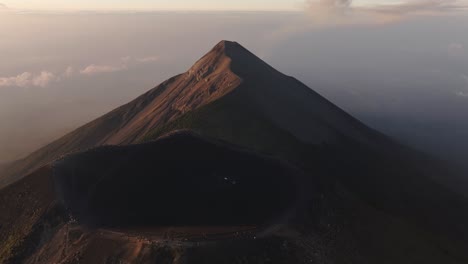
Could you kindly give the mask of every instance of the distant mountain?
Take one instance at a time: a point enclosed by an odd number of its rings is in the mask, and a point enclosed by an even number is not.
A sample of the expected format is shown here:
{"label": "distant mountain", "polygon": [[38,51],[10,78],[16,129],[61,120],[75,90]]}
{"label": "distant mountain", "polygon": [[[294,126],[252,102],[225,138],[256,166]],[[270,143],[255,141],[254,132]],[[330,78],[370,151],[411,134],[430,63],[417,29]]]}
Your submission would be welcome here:
{"label": "distant mountain", "polygon": [[[367,127],[297,80],[277,71],[237,43],[222,41],[184,73],[169,79],[136,99],[85,125],[33,153],[26,158],[0,168],[0,181],[4,187],[0,192],[0,198],[6,213],[0,217],[0,245],[9,245],[0,254],[0,259],[27,259],[31,263],[40,263],[39,259],[54,261],[60,254],[47,259],[47,255],[57,251],[72,228],[78,229],[73,253],[64,253],[68,260],[91,253],[95,241],[131,250],[120,257],[122,261],[137,261],[128,255],[142,243],[146,251],[141,257],[149,257],[161,248],[149,246],[157,239],[143,230],[174,224],[196,226],[211,225],[254,225],[256,230],[237,241],[229,231],[229,239],[211,248],[179,253],[190,260],[194,255],[202,259],[210,252],[218,257],[243,254],[254,254],[246,263],[259,263],[258,254],[267,259],[278,258],[277,263],[347,263],[463,263],[468,257],[463,250],[467,240],[468,202],[440,182],[452,173],[441,163],[399,144],[382,134]],[[45,225],[56,235],[41,247],[36,247]],[[34,188],[38,183],[38,176],[51,183],[39,191]],[[110,249],[105,257],[117,260],[119,256]],[[197,241],[210,239],[195,232]],[[230,207],[237,216],[222,218],[230,211]],[[252,245],[251,249],[237,250],[240,245]],[[224,189],[226,183],[234,185],[233,189]],[[292,188],[296,188],[296,197],[291,198]],[[10,202],[16,197],[25,203]],[[126,243],[118,233],[129,237]],[[32,197],[38,193],[48,199]],[[13,217],[19,224],[13,229]],[[178,237],[188,240],[188,233]],[[179,135],[174,131],[191,131]],[[148,240],[131,240],[143,236]],[[218,218],[222,220],[215,223],[208,221]],[[239,180],[248,184],[236,186]],[[83,253],[78,250],[82,246],[87,248]],[[288,220],[281,217],[286,211]],[[27,203],[38,200],[30,207]],[[256,240],[261,233],[264,239]],[[218,259],[214,263],[224,263]]]}

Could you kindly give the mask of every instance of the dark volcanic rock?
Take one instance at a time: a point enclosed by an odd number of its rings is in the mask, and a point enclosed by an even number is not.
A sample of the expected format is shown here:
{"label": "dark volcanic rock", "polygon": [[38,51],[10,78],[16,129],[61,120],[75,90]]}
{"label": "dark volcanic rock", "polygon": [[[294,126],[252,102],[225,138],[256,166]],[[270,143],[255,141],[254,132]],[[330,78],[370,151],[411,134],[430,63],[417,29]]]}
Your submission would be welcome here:
{"label": "dark volcanic rock", "polygon": [[234,148],[221,143],[203,139],[193,134],[184,132],[171,135],[151,143],[129,146],[108,146],[73,155],[55,163],[54,174],[55,185],[66,205],[79,222],[102,226],[115,227],[177,225],[216,225],[220,226],[233,225],[261,225],[293,207],[296,193],[295,182],[299,172],[285,163]]}

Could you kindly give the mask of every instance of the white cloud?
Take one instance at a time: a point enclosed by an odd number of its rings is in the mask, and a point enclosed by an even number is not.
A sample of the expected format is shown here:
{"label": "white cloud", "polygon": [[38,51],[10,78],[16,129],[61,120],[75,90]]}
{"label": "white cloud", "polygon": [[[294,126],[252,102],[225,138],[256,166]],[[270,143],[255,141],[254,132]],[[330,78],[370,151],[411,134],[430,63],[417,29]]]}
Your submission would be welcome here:
{"label": "white cloud", "polygon": [[155,62],[159,60],[159,57],[157,56],[147,56],[149,57],[137,58],[136,60],[137,62],[146,63]]}
{"label": "white cloud", "polygon": [[32,82],[33,86],[35,86],[44,87],[48,85],[52,82],[58,81],[60,79],[53,74],[53,73],[47,71],[43,71],[38,75],[37,75],[32,78]]}
{"label": "white cloud", "polygon": [[128,69],[127,65],[123,64],[117,65],[101,65],[91,64],[80,71],[81,74],[88,75],[95,75],[105,73],[109,73],[122,71]]}
{"label": "white cloud", "polygon": [[306,3],[308,10],[316,16],[327,16],[342,15],[351,9],[352,0],[310,0],[306,2]]}
{"label": "white cloud", "polygon": [[458,91],[457,90],[456,95],[463,97],[468,97],[468,75],[463,74],[460,76],[466,83],[466,90],[464,91]]}
{"label": "white cloud", "polygon": [[132,59],[132,57],[130,56],[124,56],[126,57],[122,57],[120,60],[124,63],[127,63],[131,61]]}
{"label": "white cloud", "polygon": [[306,0],[306,10],[310,13],[312,18],[318,23],[335,24],[345,24],[386,23],[398,21],[407,17],[415,15],[425,15],[444,14],[458,11],[467,10],[468,6],[465,1],[457,0],[403,0],[393,3],[382,1],[376,4],[357,5],[354,0]]}
{"label": "white cloud", "polygon": [[75,74],[75,70],[74,67],[70,66],[68,66],[63,75],[65,77],[71,77]]}
{"label": "white cloud", "polygon": [[2,3],[0,3],[0,13],[3,13],[4,14],[12,12],[12,10],[6,5]]}
{"label": "white cloud", "polygon": [[456,91],[456,95],[457,95],[461,97],[468,97],[468,91],[458,91],[457,93]]}
{"label": "white cloud", "polygon": [[466,82],[468,87],[468,75],[462,74],[461,76]]}
{"label": "white cloud", "polygon": [[447,49],[449,56],[454,57],[459,57],[464,55],[465,53],[465,48],[463,44],[459,43],[452,43],[450,44],[449,44]]}
{"label": "white cloud", "polygon": [[120,58],[119,63],[113,64],[91,64],[78,71],[72,66],[69,66],[57,75],[50,71],[44,70],[38,73],[24,72],[15,76],[0,77],[0,87],[45,87],[52,83],[61,81],[67,78],[71,78],[77,74],[86,75],[94,75],[124,71],[135,65],[150,63],[158,61],[158,56],[150,56],[138,58],[128,56]]}
{"label": "white cloud", "polygon": [[146,63],[150,63],[158,61],[158,56],[151,56],[136,58],[130,56],[120,57],[120,62],[115,64],[92,64],[82,69],[79,73],[86,75],[95,75],[104,73],[108,73],[117,72],[129,69],[131,66],[135,66],[137,64]]}
{"label": "white cloud", "polygon": [[306,3],[306,7],[308,12],[316,23],[322,24],[335,23],[339,22],[348,17],[349,13],[353,10],[351,6],[352,4],[352,0],[307,0]]}
{"label": "white cloud", "polygon": [[51,72],[47,71],[42,71],[41,73],[35,74],[29,72],[25,72],[20,74],[16,76],[6,77],[0,77],[0,87],[47,87],[50,83],[55,82],[60,79]]}
{"label": "white cloud", "polygon": [[123,61],[121,62],[127,65],[129,64],[142,63],[146,63],[155,62],[159,60],[159,58],[158,56],[154,56],[140,57],[135,58],[131,56],[125,56],[127,57],[123,57],[119,60]]}
{"label": "white cloud", "polygon": [[27,86],[28,83],[31,78],[32,74],[28,72],[25,72],[16,76],[8,77],[1,77],[0,80],[0,86],[14,86],[23,87]]}
{"label": "white cloud", "polygon": [[465,9],[467,6],[458,0],[406,0],[396,4],[378,5],[374,5],[368,9],[377,12],[398,15],[402,15],[428,13],[439,13],[456,11]]}

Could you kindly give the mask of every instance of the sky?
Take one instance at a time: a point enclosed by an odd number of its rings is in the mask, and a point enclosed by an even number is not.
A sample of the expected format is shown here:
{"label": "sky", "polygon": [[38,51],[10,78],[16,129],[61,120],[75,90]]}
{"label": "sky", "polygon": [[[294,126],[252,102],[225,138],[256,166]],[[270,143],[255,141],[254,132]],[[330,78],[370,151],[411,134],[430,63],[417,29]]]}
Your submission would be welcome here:
{"label": "sky", "polygon": [[431,5],[443,3],[443,4],[462,3],[467,3],[466,0],[455,1],[451,0],[382,0],[378,1],[372,0],[312,0],[308,1],[298,0],[241,0],[231,1],[209,0],[199,0],[197,1],[189,0],[90,0],[4,0],[1,2],[8,7],[20,9],[44,9],[49,10],[62,9],[89,10],[112,9],[160,10],[257,10],[264,10],[301,11],[306,5],[318,3],[321,4],[346,5],[350,4],[354,6],[359,7],[382,5],[404,5],[409,3],[413,5],[427,4]]}
{"label": "sky", "polygon": [[[416,0],[392,2],[391,6],[375,0],[371,6],[360,1],[330,0],[298,2],[286,1],[269,2],[268,7],[296,8],[297,12],[175,12],[24,12],[18,9],[44,9],[65,8],[62,3],[71,3],[69,7],[80,9],[103,7],[134,8],[145,1],[88,1],[0,0],[10,8],[0,11],[0,138],[0,162],[17,159],[58,137],[131,100],[165,80],[188,69],[192,64],[219,41],[225,39],[237,41],[279,70],[300,80],[342,108],[371,126],[410,145],[448,159],[468,156],[468,37],[468,18],[463,1]],[[265,5],[263,1],[232,1],[246,8]],[[225,1],[207,2],[197,1],[213,8],[228,9]],[[165,1],[173,7],[183,5],[184,1]],[[165,3],[162,1],[147,1],[146,3]]]}
{"label": "sky", "polygon": [[16,8],[37,9],[118,9],[185,9],[208,10],[227,10],[231,9],[246,10],[262,10],[266,9],[287,10],[297,10],[301,1],[293,0],[242,0],[230,1],[208,0],[195,1],[191,0],[104,0],[69,0],[65,1],[61,0],[7,0],[2,2],[7,6]]}

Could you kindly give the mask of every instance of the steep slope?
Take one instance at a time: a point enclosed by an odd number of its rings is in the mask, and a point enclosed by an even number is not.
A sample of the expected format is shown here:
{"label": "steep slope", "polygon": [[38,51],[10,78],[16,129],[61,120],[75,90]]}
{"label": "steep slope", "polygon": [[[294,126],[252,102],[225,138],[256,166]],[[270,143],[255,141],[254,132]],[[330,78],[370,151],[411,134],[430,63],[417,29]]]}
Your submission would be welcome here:
{"label": "steep slope", "polygon": [[4,186],[20,178],[24,175],[64,154],[97,146],[111,144],[130,144],[142,140],[147,133],[188,112],[228,95],[234,91],[242,95],[239,104],[249,103],[257,108],[256,110],[277,125],[300,139],[310,143],[317,143],[336,140],[342,133],[363,141],[369,141],[368,137],[373,136],[373,132],[301,83],[278,72],[237,43],[222,41],[185,73],[172,78],[129,103],[93,121],[24,158],[0,170],[0,186]]}
{"label": "steep slope", "polygon": [[39,242],[43,233],[50,225],[61,221],[57,213],[51,175],[51,166],[46,166],[39,169],[30,175],[19,181],[5,188],[0,191],[0,263],[19,263],[18,258],[23,258],[33,253],[29,247]]}

